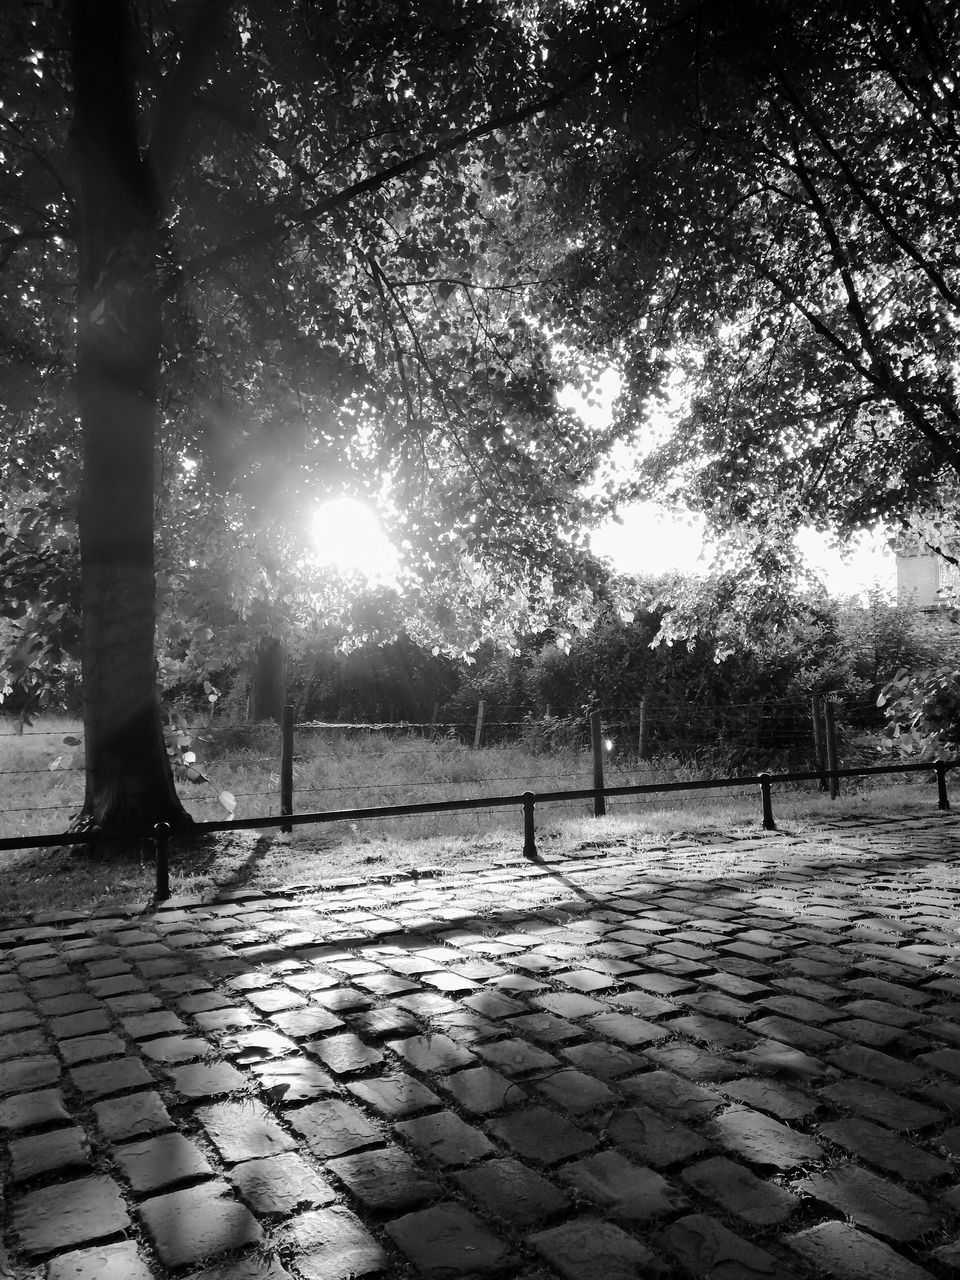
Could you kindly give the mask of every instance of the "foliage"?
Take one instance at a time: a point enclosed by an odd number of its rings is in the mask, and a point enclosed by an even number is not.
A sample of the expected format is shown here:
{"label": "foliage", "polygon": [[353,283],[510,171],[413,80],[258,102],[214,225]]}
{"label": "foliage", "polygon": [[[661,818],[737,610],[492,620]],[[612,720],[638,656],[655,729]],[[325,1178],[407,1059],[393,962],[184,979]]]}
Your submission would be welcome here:
{"label": "foliage", "polygon": [[558,296],[624,373],[620,417],[634,427],[639,469],[627,491],[654,496],[678,492],[722,528],[748,521],[774,543],[805,520],[844,529],[905,520],[914,507],[948,511],[960,464],[960,393],[954,356],[960,315],[956,254],[960,157],[955,69],[960,35],[954,6],[944,0],[846,4],[716,3],[698,4],[696,27],[677,26],[660,65],[632,69],[594,90],[595,115],[564,148],[545,149],[572,248]]}
{"label": "foliage", "polygon": [[960,753],[960,671],[951,665],[916,671],[902,670],[885,686],[878,700],[888,718],[884,733],[886,743],[890,750],[904,756],[915,756],[921,759],[956,759]]}

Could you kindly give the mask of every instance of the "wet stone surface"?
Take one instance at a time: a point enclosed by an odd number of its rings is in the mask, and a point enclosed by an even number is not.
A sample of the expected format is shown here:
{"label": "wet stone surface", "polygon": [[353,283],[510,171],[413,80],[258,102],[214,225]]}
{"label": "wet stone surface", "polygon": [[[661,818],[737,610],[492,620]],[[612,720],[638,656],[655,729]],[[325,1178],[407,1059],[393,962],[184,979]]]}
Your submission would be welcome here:
{"label": "wet stone surface", "polygon": [[2,1261],[16,1280],[336,1280],[373,1276],[418,1280],[636,1280],[641,1277],[945,1280],[960,1272],[960,1124],[960,820],[939,814],[866,825],[838,822],[805,839],[779,834],[659,848],[598,848],[384,881],[349,877],[262,894],[252,889],[142,910],[0,922],[0,1137],[4,1178]]}

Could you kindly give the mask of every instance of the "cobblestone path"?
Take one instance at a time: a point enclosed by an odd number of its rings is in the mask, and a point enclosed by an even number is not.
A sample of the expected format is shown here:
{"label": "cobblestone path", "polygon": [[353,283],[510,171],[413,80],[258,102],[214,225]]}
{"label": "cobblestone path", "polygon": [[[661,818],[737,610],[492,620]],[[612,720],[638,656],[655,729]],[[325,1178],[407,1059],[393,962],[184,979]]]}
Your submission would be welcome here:
{"label": "cobblestone path", "polygon": [[0,1135],[4,1152],[2,1276],[51,1280],[337,1280],[378,1275],[445,1280],[494,1276],[531,1280],[630,1280],[639,1277],[911,1279],[960,1275],[960,820],[939,816],[871,825],[835,825],[817,837],[674,843],[655,851],[587,847],[542,864],[515,860],[393,880],[336,880],[264,895],[242,890],[210,902],[181,899],[142,914],[4,921],[0,930]]}

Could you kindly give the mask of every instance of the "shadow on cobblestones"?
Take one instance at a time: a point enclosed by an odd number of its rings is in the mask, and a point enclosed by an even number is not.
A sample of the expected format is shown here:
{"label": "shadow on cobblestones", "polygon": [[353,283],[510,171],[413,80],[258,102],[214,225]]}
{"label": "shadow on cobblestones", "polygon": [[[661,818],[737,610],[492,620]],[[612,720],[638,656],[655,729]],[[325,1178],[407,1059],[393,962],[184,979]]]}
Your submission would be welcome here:
{"label": "shadow on cobblestones", "polygon": [[130,917],[41,916],[0,931],[0,1133],[4,1137],[5,1233],[9,1274],[31,1280],[334,1280],[377,1275],[448,1280],[502,1275],[520,1280],[616,1280],[643,1276],[945,1279],[960,1270],[960,1199],[956,1187],[960,1100],[960,824],[938,819],[647,850],[585,848],[541,861],[514,860],[425,879],[339,880],[267,894],[239,887],[210,902],[180,899]]}

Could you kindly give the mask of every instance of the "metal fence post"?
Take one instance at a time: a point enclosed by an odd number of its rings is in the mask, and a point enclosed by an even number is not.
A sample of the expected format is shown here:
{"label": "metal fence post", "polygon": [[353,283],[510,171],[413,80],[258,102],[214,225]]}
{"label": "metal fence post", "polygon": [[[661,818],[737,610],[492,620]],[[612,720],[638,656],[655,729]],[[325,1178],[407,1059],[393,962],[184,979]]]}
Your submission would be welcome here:
{"label": "metal fence post", "polygon": [[938,809],[944,811],[950,810],[950,805],[947,791],[946,780],[947,763],[941,760],[935,762],[938,791]]}
{"label": "metal fence post", "polygon": [[840,792],[840,783],[836,772],[838,765],[835,711],[835,704],[833,700],[827,699],[824,704],[824,708],[826,728],[826,740],[827,760],[829,776],[829,791],[831,799],[836,799]]}
{"label": "metal fence post", "polygon": [[821,774],[818,785],[819,791],[828,791],[828,784],[826,773],[826,766],[823,723],[823,714],[822,701],[818,694],[811,697],[811,715],[815,761],[815,766]]}
{"label": "metal fence post", "polygon": [[[286,703],[282,708],[281,719],[280,797],[280,816],[293,816],[293,751],[294,707]],[[292,833],[292,824],[282,824],[280,830],[284,833]]]}
{"label": "metal fence post", "polygon": [[526,792],[522,796],[524,824],[524,839],[523,856],[530,858],[537,858],[537,853],[535,838],[535,818],[534,814],[535,800],[534,793]]}
{"label": "metal fence post", "polygon": [[604,789],[602,723],[600,711],[593,711],[590,716],[593,763],[594,817],[604,816],[606,811]]}
{"label": "metal fence post", "polygon": [[759,774],[759,782],[761,791],[762,813],[762,826],[764,830],[777,830],[772,811],[771,788],[771,775],[767,772]]}
{"label": "metal fence post", "polygon": [[154,899],[158,902],[167,900],[170,896],[169,879],[169,840],[171,832],[171,825],[166,822],[161,822],[154,825],[153,832],[153,841],[155,857],[156,889]]}

